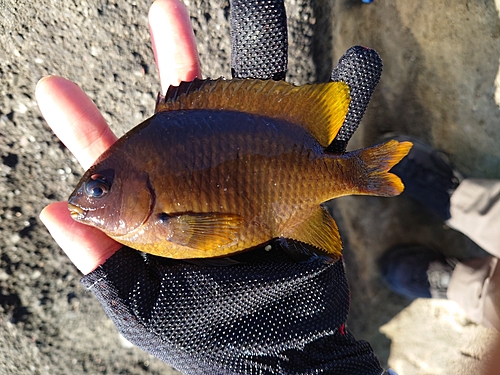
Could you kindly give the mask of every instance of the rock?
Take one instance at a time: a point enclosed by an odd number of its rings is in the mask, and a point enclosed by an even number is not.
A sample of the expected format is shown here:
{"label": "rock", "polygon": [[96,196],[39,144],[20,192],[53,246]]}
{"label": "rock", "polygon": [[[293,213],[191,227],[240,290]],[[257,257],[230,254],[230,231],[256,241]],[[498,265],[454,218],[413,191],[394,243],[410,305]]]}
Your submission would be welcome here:
{"label": "rock", "polygon": [[[390,362],[391,366],[398,374],[413,375],[423,374],[434,375],[444,375],[449,374],[466,375],[478,372],[487,355],[488,350],[500,336],[495,330],[475,325],[469,321],[465,314],[455,302],[446,300],[425,300],[421,299],[414,302],[389,322],[379,329],[392,340]],[[433,324],[434,320],[438,324]],[[403,330],[406,334],[402,335]]]}

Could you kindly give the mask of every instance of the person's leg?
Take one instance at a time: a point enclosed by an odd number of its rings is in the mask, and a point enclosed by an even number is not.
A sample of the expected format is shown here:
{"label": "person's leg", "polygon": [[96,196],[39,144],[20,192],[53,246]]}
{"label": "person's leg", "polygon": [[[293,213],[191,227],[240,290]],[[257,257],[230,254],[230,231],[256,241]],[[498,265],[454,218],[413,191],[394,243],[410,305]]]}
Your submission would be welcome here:
{"label": "person's leg", "polygon": [[461,232],[466,235],[485,250],[496,257],[500,258],[500,181],[496,180],[476,179],[464,179],[458,186],[451,196],[450,203],[450,210],[451,218],[447,220],[447,224],[454,229]]}
{"label": "person's leg", "polygon": [[421,298],[448,298],[456,302],[464,310],[471,320],[487,327],[493,327],[500,331],[500,264],[499,259],[492,256],[483,258],[478,258],[456,263],[455,269],[453,263],[437,252],[421,246],[403,246],[389,250],[381,258],[379,262],[382,277],[390,289],[398,294],[410,299]]}
{"label": "person's leg", "polygon": [[[467,235],[485,250],[495,256],[459,262],[453,270],[443,256],[432,250],[416,246],[402,247],[388,251],[381,259],[380,265],[383,278],[392,290],[408,298],[429,297],[438,298],[447,296],[458,303],[473,321],[500,330],[500,267],[498,259],[500,255],[500,181],[479,179],[466,179],[460,182],[460,175],[444,154],[419,141],[400,135],[396,139],[414,141],[414,147],[406,158],[391,170],[401,178],[407,188],[402,195],[417,200],[433,212],[445,220],[449,226]],[[446,293],[431,293],[437,286],[440,290],[447,287]],[[449,286],[441,281],[447,278],[448,271],[450,278]]]}
{"label": "person's leg", "polygon": [[493,327],[500,331],[500,265],[497,258],[493,257],[486,257],[469,260],[462,263],[458,263],[452,275],[447,293],[448,298],[457,302],[472,320],[487,327]]}
{"label": "person's leg", "polygon": [[452,195],[450,201],[450,210],[451,218],[446,221],[448,225],[466,235],[484,249],[494,256],[466,261],[458,264],[452,275],[447,293],[448,298],[457,302],[473,321],[500,330],[500,265],[498,261],[500,257],[500,181],[480,179],[464,179]]}

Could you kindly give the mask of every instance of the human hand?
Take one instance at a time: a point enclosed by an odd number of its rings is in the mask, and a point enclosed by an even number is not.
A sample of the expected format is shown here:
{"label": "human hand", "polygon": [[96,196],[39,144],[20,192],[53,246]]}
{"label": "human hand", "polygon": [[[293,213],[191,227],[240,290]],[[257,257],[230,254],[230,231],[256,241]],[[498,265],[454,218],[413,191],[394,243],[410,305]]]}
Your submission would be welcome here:
{"label": "human hand", "polygon": [[[347,318],[349,292],[342,262],[329,263],[316,259],[306,262],[294,262],[278,247],[269,253],[262,249],[253,250],[254,256],[239,265],[224,267],[205,266],[153,256],[145,256],[125,246],[115,255],[122,246],[97,229],[77,223],[70,217],[66,202],[58,202],[45,207],[40,216],[52,235],[74,263],[85,275],[80,282],[92,291],[120,332],[132,343],[186,374],[286,373],[293,374],[323,371],[333,374],[379,374],[383,371],[370,346],[362,341],[357,341],[343,326]],[[259,0],[232,0],[232,68],[234,77],[243,78],[279,79],[286,74],[286,18],[281,0],[264,4]],[[46,77],[38,83],[36,95],[42,113],[54,132],[73,153],[85,169],[91,166],[97,157],[115,142],[116,138],[93,103],[75,84],[59,77]],[[188,81],[200,76],[200,68],[187,10],[179,0],[156,0],[149,13],[151,35],[163,91],[182,80]],[[352,69],[366,73],[367,60],[358,58],[365,53],[356,49],[347,54],[334,72],[337,80],[350,80]],[[343,146],[357,126],[360,117],[346,123],[349,130],[341,141]],[[370,96],[360,95],[364,102],[354,98],[352,108],[358,115]],[[350,85],[351,89],[359,87],[366,91],[366,79]],[[283,9],[278,12],[269,9],[269,4]]]}
{"label": "human hand", "polygon": [[[106,123],[96,106],[76,84],[61,77],[50,76],[42,79],[37,83],[36,96],[42,114],[53,131],[75,156],[85,170],[89,168],[100,155],[118,139]],[[175,85],[182,81],[190,81],[197,77],[201,78],[201,73],[194,35],[187,9],[180,0],[157,0],[152,5],[149,12],[149,26],[154,53],[163,92],[171,85]],[[123,246],[110,238],[98,229],[78,223],[71,218],[67,206],[67,201],[49,204],[40,214],[40,218],[56,241],[80,271],[84,274],[89,274]]]}

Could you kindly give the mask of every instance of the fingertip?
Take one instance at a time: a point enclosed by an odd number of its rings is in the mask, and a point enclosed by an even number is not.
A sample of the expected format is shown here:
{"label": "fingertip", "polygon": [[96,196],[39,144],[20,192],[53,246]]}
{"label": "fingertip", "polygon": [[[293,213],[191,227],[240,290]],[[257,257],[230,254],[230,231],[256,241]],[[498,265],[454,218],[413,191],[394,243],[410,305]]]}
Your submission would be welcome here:
{"label": "fingertip", "polygon": [[35,89],[35,96],[38,97],[44,90],[45,92],[45,86],[47,83],[47,82],[51,80],[54,76],[48,75],[50,76],[45,76],[40,79],[37,83]]}
{"label": "fingertip", "polygon": [[52,99],[55,94],[63,88],[66,89],[81,90],[78,85],[71,81],[63,77],[55,75],[49,75],[41,78],[37,83],[35,89],[35,94],[37,101],[42,100]]}
{"label": "fingertip", "polygon": [[53,75],[49,75],[41,78],[37,83],[35,89],[35,96],[39,106],[42,109],[46,105],[49,100],[52,100],[52,95],[54,90],[54,86],[57,86],[58,82],[63,81],[68,81],[61,77]]}
{"label": "fingertip", "polygon": [[48,206],[43,208],[39,215],[39,218],[46,227],[47,227],[46,221],[47,223],[48,221],[48,216],[49,214],[47,210],[48,208]]}

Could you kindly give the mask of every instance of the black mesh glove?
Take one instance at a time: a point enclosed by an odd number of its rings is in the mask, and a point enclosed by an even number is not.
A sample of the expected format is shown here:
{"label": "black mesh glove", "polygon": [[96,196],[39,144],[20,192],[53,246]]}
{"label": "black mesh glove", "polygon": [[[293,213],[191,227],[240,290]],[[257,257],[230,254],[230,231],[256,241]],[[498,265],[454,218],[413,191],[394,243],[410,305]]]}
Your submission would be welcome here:
{"label": "black mesh glove", "polygon": [[378,53],[374,50],[359,46],[355,46],[348,49],[345,54],[341,57],[337,65],[332,72],[331,77],[331,81],[344,81],[350,88],[350,95],[351,99],[347,114],[344,123],[333,142],[328,148],[329,151],[340,153],[345,152],[347,144],[357,128],[364,114],[374,90],[378,83],[382,72],[382,61]]}
{"label": "black mesh glove", "polygon": [[344,328],[348,310],[349,293],[342,262],[327,264],[321,259],[307,263],[296,263],[278,248],[271,251],[256,250],[251,258],[262,260],[256,262],[247,259],[240,265],[221,267],[199,266],[179,261],[142,254],[132,249],[123,248],[95,271],[83,278],[82,283],[95,294],[118,329],[129,341],[186,374],[309,374],[316,373],[339,374],[381,374],[382,370],[368,343],[355,340]]}
{"label": "black mesh glove", "polygon": [[[147,255],[125,247],[115,254],[96,270],[82,279],[82,283],[95,294],[118,329],[129,341],[186,374],[311,374],[316,373],[362,375],[380,375],[383,371],[369,344],[355,339],[345,328],[349,304],[349,292],[342,260],[330,265],[318,258],[305,262],[293,261],[277,245],[270,252],[260,249],[236,256],[239,264],[222,267],[196,265],[192,263]],[[283,79],[286,73],[287,59],[286,19],[282,0],[233,0],[231,14],[233,55],[232,60],[233,77],[250,77],[266,79]],[[331,145],[336,152],[343,152],[346,144],[359,122],[380,75],[381,67],[380,60],[375,52],[355,46],[342,59],[332,75],[333,79],[346,81],[359,100],[352,100],[347,119],[341,131],[343,135]],[[376,63],[362,56],[375,56]],[[370,75],[358,74],[370,70]]]}
{"label": "black mesh glove", "polygon": [[231,0],[230,22],[231,46],[231,61],[233,78],[251,78],[284,80],[287,71],[288,47],[286,16],[283,0]]}

